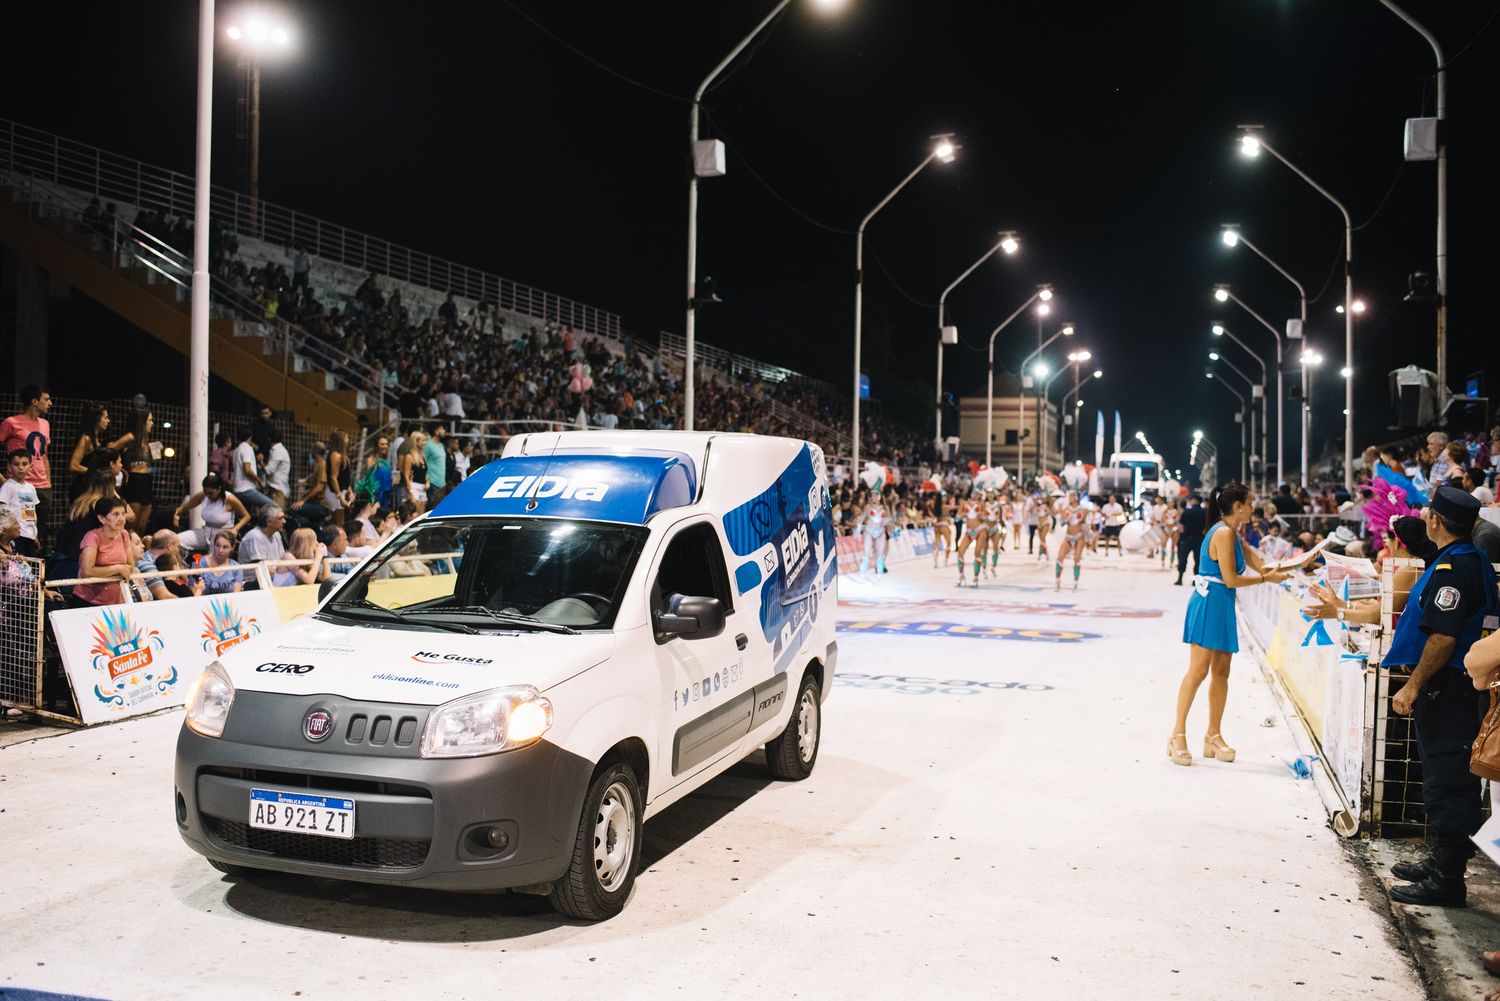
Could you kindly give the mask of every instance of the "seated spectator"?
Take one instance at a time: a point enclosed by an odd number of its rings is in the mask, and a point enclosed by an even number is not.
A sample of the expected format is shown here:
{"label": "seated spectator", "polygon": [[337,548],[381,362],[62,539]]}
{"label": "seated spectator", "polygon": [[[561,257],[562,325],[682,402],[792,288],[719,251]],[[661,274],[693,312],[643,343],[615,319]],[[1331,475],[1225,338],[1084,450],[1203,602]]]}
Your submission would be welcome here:
{"label": "seated spectator", "polygon": [[[163,529],[152,535],[150,546],[137,560],[136,568],[142,575],[151,575],[159,569],[158,562],[162,556],[167,555],[177,558],[180,553],[180,544],[177,534],[169,529]],[[152,597],[159,600],[166,600],[177,596],[161,577],[147,576],[144,579]]]}
{"label": "seated spectator", "polygon": [[189,552],[203,552],[209,549],[213,540],[221,530],[229,530],[236,537],[250,522],[251,516],[239,499],[225,489],[225,483],[217,474],[210,472],[201,482],[202,489],[185,500],[174,512],[174,522],[181,523],[188,512],[201,507],[203,528],[184,530],[179,537],[182,548]]}
{"label": "seated spectator", "polygon": [[117,604],[124,600],[119,582],[129,582],[137,576],[136,562],[140,557],[140,550],[132,545],[131,537],[125,529],[127,503],[119,496],[107,496],[99,499],[91,510],[98,526],[85,534],[81,542],[79,562],[79,577],[102,579],[95,582],[76,585],[72,594],[75,602],[93,605]]}
{"label": "seated spectator", "polygon": [[318,535],[319,541],[326,550],[329,559],[327,577],[334,579],[341,579],[346,576],[352,568],[375,551],[375,546],[350,545],[346,532],[342,527],[330,525],[321,530]]}
{"label": "seated spectator", "polygon": [[294,586],[300,584],[317,584],[328,577],[328,567],[325,561],[328,552],[326,547],[318,541],[317,533],[309,528],[300,528],[292,533],[291,545],[286,554],[287,558],[312,562],[307,566],[293,565],[280,567],[272,575],[272,585],[276,587]]}
{"label": "seated spectator", "polygon": [[[195,575],[191,577],[165,577],[157,579],[171,597],[178,598],[196,597],[205,593],[206,587],[201,577]],[[182,570],[183,568],[179,555],[174,552],[163,552],[155,561],[155,570],[164,573]]]}
{"label": "seated spectator", "polygon": [[253,563],[269,560],[279,560],[285,556],[285,547],[280,534],[286,523],[285,512],[276,505],[266,504],[256,513],[253,520],[255,527],[245,534],[239,546],[238,556],[241,563]]}
{"label": "seated spectator", "polygon": [[59,532],[54,542],[53,564],[49,569],[49,577],[60,578],[77,576],[79,556],[84,536],[100,526],[94,509],[101,499],[108,497],[118,498],[114,476],[105,469],[99,469],[87,474],[85,485],[69,508],[68,521]]}
{"label": "seated spectator", "polygon": [[240,565],[233,557],[237,539],[236,533],[226,529],[218,531],[214,536],[209,551],[199,565],[205,571],[199,575],[204,584],[204,593],[215,594],[238,592],[244,587],[243,572],[237,569]]}

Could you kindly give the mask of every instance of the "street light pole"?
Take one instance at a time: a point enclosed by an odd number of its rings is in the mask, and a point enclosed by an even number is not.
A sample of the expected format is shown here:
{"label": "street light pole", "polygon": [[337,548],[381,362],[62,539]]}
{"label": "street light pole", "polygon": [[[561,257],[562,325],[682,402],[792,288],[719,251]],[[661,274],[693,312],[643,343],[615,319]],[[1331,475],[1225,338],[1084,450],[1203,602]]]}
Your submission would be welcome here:
{"label": "street light pole", "polygon": [[1347,373],[1345,383],[1344,486],[1352,494],[1354,442],[1353,438],[1354,398],[1353,390],[1354,378],[1353,356],[1354,326],[1352,263],[1353,251],[1352,220],[1345,206],[1329,192],[1288,160],[1261,137],[1258,126],[1241,126],[1241,151],[1248,156],[1256,156],[1262,148],[1269,153],[1335,206],[1343,217],[1345,225],[1345,366]]}
{"label": "street light pole", "polygon": [[[1075,456],[1078,451],[1079,423],[1077,410],[1079,409],[1077,403],[1073,403],[1073,410],[1069,412],[1069,402],[1080,393],[1082,388],[1092,380],[1102,378],[1102,370],[1094,370],[1089,380],[1081,381],[1078,372],[1079,363],[1087,358],[1072,362],[1072,366],[1074,370],[1075,384],[1074,388],[1066,393],[1060,405],[1060,417],[1070,415],[1074,441],[1073,445]],[[1059,440],[1060,452],[1064,450],[1065,425],[1060,429]],[[1066,455],[1062,454],[1062,466],[1067,464]],[[1088,351],[1081,354],[1087,355]]]}
{"label": "street light pole", "polygon": [[[1267,379],[1268,369],[1264,359],[1222,324],[1214,324],[1211,331],[1217,336],[1227,336],[1243,350],[1258,362],[1261,372],[1260,392],[1261,398],[1260,452],[1262,465],[1261,470],[1261,492],[1265,493],[1266,482],[1264,473],[1265,467],[1266,440],[1268,420],[1267,409]],[[1251,418],[1250,439],[1252,447],[1255,439],[1254,432],[1254,413],[1252,407]]]}
{"label": "street light pole", "polygon": [[865,229],[871,221],[900,191],[935,159],[945,163],[952,162],[959,147],[951,141],[951,133],[932,137],[936,141],[933,150],[862,219],[856,234],[856,273],[854,319],[854,362],[853,385],[852,458],[851,475],[857,476],[860,468],[860,402],[862,367],[862,296],[863,274],[863,244]]}
{"label": "street light pole", "polygon": [[1284,480],[1284,395],[1285,373],[1283,361],[1283,339],[1282,332],[1235,295],[1228,285],[1221,284],[1216,286],[1215,297],[1219,301],[1233,301],[1275,336],[1277,348],[1276,352],[1277,392],[1278,411],[1276,461],[1277,479]]}
{"label": "street light pole", "polygon": [[1436,372],[1440,393],[1445,397],[1448,391],[1446,349],[1447,266],[1447,153],[1445,137],[1446,103],[1445,57],[1440,44],[1432,33],[1390,0],[1379,1],[1426,40],[1432,49],[1436,60],[1436,109],[1437,131],[1436,174],[1436,208],[1437,216],[1436,239],[1436,283],[1437,305],[1436,332]]}
{"label": "street light pole", "polygon": [[[993,330],[988,343],[988,364],[985,465],[989,467],[993,465],[992,456],[993,430],[994,381],[994,359],[996,338],[1006,327],[1020,316],[1033,302],[1050,300],[1053,294],[1050,285],[1042,285],[1016,310],[1006,318]],[[1024,402],[1024,393],[1018,395]],[[1018,432],[1018,448],[1021,441]],[[1072,330],[1070,326],[1064,329]]]}
{"label": "street light pole", "polygon": [[[194,252],[191,278],[189,376],[189,484],[199,484],[208,472],[209,416],[208,412],[210,299],[209,248],[211,173],[212,100],[215,0],[200,0],[194,193]],[[194,524],[200,524],[201,512],[194,511]]]}
{"label": "street light pole", "polygon": [[[1027,366],[1059,337],[1072,336],[1075,331],[1073,324],[1066,324],[1045,341],[1041,341],[1040,334],[1038,348],[1023,359],[1020,366],[1020,385],[1018,389],[1019,414],[1018,423],[1018,476],[1024,471],[1025,389]],[[1039,393],[1038,442],[1039,467],[1045,458],[1040,429],[1041,418]],[[1044,372],[1039,375],[1034,374],[1034,379],[1046,376]]]}
{"label": "street light pole", "polygon": [[936,373],[935,416],[935,452],[942,456],[942,369],[944,338],[946,323],[945,305],[947,296],[988,259],[1002,250],[1008,255],[1014,254],[1020,246],[1014,232],[1002,230],[995,244],[991,247],[944,289],[939,298]]}
{"label": "street light pole", "polygon": [[792,0],[780,0],[771,12],[746,36],[729,53],[704,79],[695,92],[690,107],[690,170],[688,204],[687,274],[687,298],[685,328],[684,403],[684,430],[694,430],[695,408],[695,325],[698,174],[694,156],[700,136],[700,106],[704,94],[715,78],[737,58],[742,51],[785,10]]}
{"label": "street light pole", "polygon": [[[1244,396],[1223,380],[1215,380],[1235,393],[1241,404],[1240,416],[1242,455],[1242,468],[1241,483],[1247,482],[1246,439],[1246,430],[1245,425],[1247,412],[1253,417],[1253,406],[1247,406]],[[1243,379],[1253,388],[1255,384],[1244,373],[1225,358],[1217,353],[1212,353],[1210,357],[1212,361],[1220,361]],[[1213,372],[1205,373],[1210,379],[1214,379]],[[1253,441],[1253,430],[1250,437]]]}
{"label": "street light pole", "polygon": [[[1297,291],[1299,302],[1299,315],[1301,323],[1301,336],[1305,339],[1307,335],[1308,303],[1305,287],[1284,268],[1262,251],[1239,231],[1238,225],[1226,224],[1221,227],[1223,243],[1231,248],[1242,243],[1290,282]],[[1302,427],[1300,461],[1301,481],[1305,488],[1308,479],[1307,432],[1306,383],[1304,374],[1301,396],[1302,405],[1301,422]],[[1284,470],[1278,468],[1278,475],[1285,480]],[[1279,372],[1279,379],[1284,379],[1285,373]]]}

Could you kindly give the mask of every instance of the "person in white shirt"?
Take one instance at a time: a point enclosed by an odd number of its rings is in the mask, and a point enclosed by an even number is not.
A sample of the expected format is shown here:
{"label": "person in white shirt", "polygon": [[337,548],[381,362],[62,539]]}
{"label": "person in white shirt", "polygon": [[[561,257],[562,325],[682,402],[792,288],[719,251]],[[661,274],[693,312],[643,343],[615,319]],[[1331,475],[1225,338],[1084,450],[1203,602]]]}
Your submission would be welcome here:
{"label": "person in white shirt", "polygon": [[263,482],[259,474],[253,440],[253,429],[247,425],[242,431],[239,443],[233,453],[233,480],[232,491],[253,515],[257,509],[272,504],[271,500],[262,490]]}
{"label": "person in white shirt", "polygon": [[453,452],[451,457],[454,468],[460,481],[467,479],[471,469],[474,447],[474,441],[470,438],[463,438],[458,442],[457,451]]}
{"label": "person in white shirt", "polygon": [[438,399],[439,414],[443,417],[452,420],[464,420],[466,415],[461,396],[451,383],[445,386]]}
{"label": "person in white shirt", "polygon": [[35,487],[27,481],[31,465],[31,453],[25,448],[9,451],[5,480],[0,486],[0,503],[10,510],[18,525],[19,535],[14,545],[17,553],[24,556],[39,556],[37,510],[39,503],[39,496]]}
{"label": "person in white shirt", "polygon": [[292,461],[279,431],[272,431],[271,436],[271,446],[265,462],[264,478],[272,500],[279,505],[284,505],[290,492],[290,476]]}
{"label": "person in white shirt", "polygon": [[241,563],[252,563],[267,560],[279,560],[285,557],[285,548],[280,533],[285,524],[285,513],[279,506],[269,503],[260,509],[255,520],[256,527],[246,533],[240,544],[238,556]]}

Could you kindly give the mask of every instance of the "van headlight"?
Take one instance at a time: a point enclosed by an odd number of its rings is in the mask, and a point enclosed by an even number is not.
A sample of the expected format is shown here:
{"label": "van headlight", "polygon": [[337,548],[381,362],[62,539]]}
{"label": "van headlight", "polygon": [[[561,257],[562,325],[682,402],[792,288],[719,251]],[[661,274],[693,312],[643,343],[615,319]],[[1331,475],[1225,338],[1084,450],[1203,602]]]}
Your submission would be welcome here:
{"label": "van headlight", "polygon": [[235,694],[235,688],[222,664],[215,660],[205,668],[192,690],[186,704],[185,726],[204,737],[221,738]]}
{"label": "van headlight", "polygon": [[429,716],[421,740],[420,755],[426,758],[470,757],[518,748],[538,741],[552,726],[552,704],[533,686],[513,686],[486,691],[457,699],[436,708]]}

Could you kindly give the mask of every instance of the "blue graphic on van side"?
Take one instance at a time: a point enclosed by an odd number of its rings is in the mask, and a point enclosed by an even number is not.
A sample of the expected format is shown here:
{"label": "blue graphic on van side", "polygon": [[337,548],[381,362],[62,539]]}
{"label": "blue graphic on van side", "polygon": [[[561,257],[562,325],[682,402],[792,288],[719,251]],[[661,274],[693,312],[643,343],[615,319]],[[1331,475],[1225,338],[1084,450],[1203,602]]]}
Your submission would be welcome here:
{"label": "blue graphic on van side", "polygon": [[[832,584],[837,568],[830,499],[825,485],[818,475],[822,462],[821,452],[805,444],[789,465],[764,492],[724,515],[723,522],[726,537],[736,556],[747,557],[769,547],[761,586],[760,617],[764,638],[773,644],[776,671],[783,671],[816,620],[824,591]],[[744,594],[744,580],[737,570],[736,581]]]}
{"label": "blue graphic on van side", "polygon": [[763,576],[759,565],[754,561],[749,561],[738,566],[735,572],[736,586],[739,594],[745,594],[763,581]]}
{"label": "blue graphic on van side", "polygon": [[[485,515],[520,515],[572,518],[642,525],[655,511],[692,504],[696,493],[694,467],[690,457],[676,453],[612,455],[559,452],[554,455],[543,454],[505,458],[487,464],[455,488],[435,509],[433,517]],[[536,508],[527,510],[534,498]]]}

